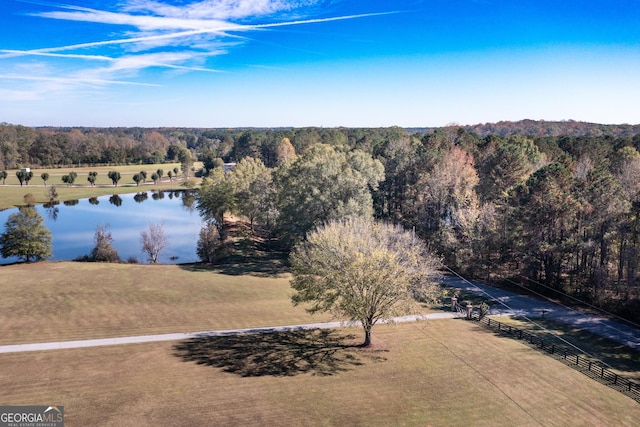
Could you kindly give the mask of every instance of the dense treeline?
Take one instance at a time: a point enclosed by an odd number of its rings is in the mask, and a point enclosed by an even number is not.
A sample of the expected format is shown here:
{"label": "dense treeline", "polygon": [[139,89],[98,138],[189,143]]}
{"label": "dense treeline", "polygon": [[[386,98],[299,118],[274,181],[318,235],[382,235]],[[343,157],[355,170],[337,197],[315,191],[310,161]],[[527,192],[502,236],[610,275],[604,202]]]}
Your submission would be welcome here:
{"label": "dense treeline", "polygon": [[[494,123],[487,123],[461,126],[468,132],[475,134],[481,137],[492,135],[504,137],[508,136],[521,135],[536,137],[581,136],[589,136],[632,137],[640,133],[640,124],[633,125],[629,124],[601,124],[569,120],[567,121],[559,121],[531,120],[530,119],[518,121],[502,121]],[[411,128],[407,130],[413,133],[432,133],[437,128]]]}
{"label": "dense treeline", "polygon": [[[277,164],[277,148],[282,138],[288,138],[298,151],[304,151],[313,144],[345,145],[366,150],[391,139],[397,139],[408,133],[422,135],[434,133],[439,128],[414,128],[405,130],[398,128],[359,129],[349,128],[290,128],[268,129],[249,128],[243,129],[157,128],[120,128],[56,127],[36,128],[0,123],[0,168],[9,169],[18,166],[66,166],[76,164],[99,164],[156,163],[164,159],[175,160],[177,147],[187,148],[194,153],[206,153],[230,162],[249,156],[260,158],[271,168]],[[567,137],[632,138],[640,134],[640,125],[607,125],[573,121],[560,122],[523,120],[516,122],[498,122],[461,127],[467,132],[481,137],[496,136]],[[455,133],[460,127],[451,126],[446,128]]]}
{"label": "dense treeline", "polygon": [[0,128],[0,166],[4,169],[13,169],[21,166],[38,167],[51,167],[84,164],[160,163],[166,160],[172,154],[170,148],[171,144],[181,144],[177,138],[169,137],[152,130],[141,130],[113,129],[108,131],[89,129],[54,130],[50,129],[35,129],[27,127],[2,124]]}
{"label": "dense treeline", "polygon": [[541,136],[594,136],[599,137],[607,135],[614,137],[632,137],[640,133],[640,125],[621,124],[609,125],[575,121],[545,121],[524,120],[515,122],[504,121],[495,123],[478,124],[471,126],[464,126],[465,130],[483,137],[490,135],[507,136],[514,135]]}
{"label": "dense treeline", "polygon": [[401,128],[381,129],[331,129],[311,128],[289,129],[224,129],[156,128],[34,128],[4,123],[0,125],[0,169],[11,169],[22,167],[50,167],[75,165],[157,163],[176,160],[181,148],[186,148],[203,159],[220,158],[227,162],[237,161],[245,157],[261,158],[268,167],[277,166],[278,148],[283,138],[289,138],[299,152],[303,152],[314,144],[345,145],[364,148],[381,143],[386,139],[400,137],[404,132]]}
{"label": "dense treeline", "polygon": [[[324,221],[352,214],[373,216],[406,226],[428,241],[450,266],[475,277],[495,279],[511,278],[549,293],[553,288],[634,318],[640,307],[640,139],[637,127],[592,125],[575,122],[535,122],[527,128],[527,122],[495,125],[496,134],[476,133],[455,125],[416,133],[399,128],[365,129],[340,128],[260,129],[227,129],[57,128],[33,129],[20,126],[0,125],[0,166],[6,169],[19,166],[49,166],[84,163],[124,163],[168,161],[187,150],[205,165],[204,175],[209,175],[201,193],[208,207],[201,210],[219,225],[225,210],[242,212],[256,225],[293,241]],[[239,163],[227,179],[220,164],[233,161]],[[539,132],[546,125],[553,125],[553,131]]]}
{"label": "dense treeline", "polygon": [[[262,177],[255,196],[241,198],[258,204],[244,210],[240,199],[227,198],[222,202],[219,195],[233,193],[234,183],[214,182],[208,187],[215,206],[229,209],[255,213],[253,220],[270,224],[283,237],[298,238],[324,221],[346,216],[366,214],[368,204],[376,217],[402,224],[427,240],[451,267],[475,277],[495,279],[511,278],[548,293],[558,290],[586,301],[633,317],[640,300],[640,153],[640,137],[585,136],[531,137],[521,135],[480,137],[461,128],[446,127],[427,134],[412,134],[400,129],[340,129],[324,135],[324,130],[257,131],[241,134],[243,152],[273,167],[272,188],[266,184],[267,178],[241,162],[235,180],[247,179],[249,170]],[[282,160],[279,153],[288,144],[298,157]],[[310,132],[315,132],[315,144],[307,143]],[[274,143],[276,150],[264,149]]]}
{"label": "dense treeline", "polygon": [[435,246],[449,265],[474,276],[493,279],[511,277],[532,286],[542,285],[545,292],[556,289],[609,309],[637,311],[640,298],[639,252],[640,212],[640,137],[548,137],[534,138],[522,136],[480,138],[460,128],[455,133],[450,129],[441,129],[421,138],[412,137],[390,142],[376,154],[385,163],[385,177],[376,196],[376,214],[412,227]]}

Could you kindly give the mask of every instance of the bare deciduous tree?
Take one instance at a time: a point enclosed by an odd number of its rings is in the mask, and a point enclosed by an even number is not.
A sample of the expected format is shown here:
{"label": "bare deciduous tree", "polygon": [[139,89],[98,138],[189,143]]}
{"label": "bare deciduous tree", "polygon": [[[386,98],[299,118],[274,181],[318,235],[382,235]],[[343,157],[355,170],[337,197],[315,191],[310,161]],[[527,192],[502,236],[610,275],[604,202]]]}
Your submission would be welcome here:
{"label": "bare deciduous tree", "polygon": [[148,230],[142,231],[141,236],[142,251],[148,255],[149,262],[157,265],[159,253],[168,245],[164,230],[163,223],[159,224],[149,224]]}
{"label": "bare deciduous tree", "polygon": [[94,237],[95,245],[91,252],[90,259],[97,262],[120,262],[120,258],[116,249],[112,246],[113,240],[111,233],[108,230],[109,224],[100,224],[96,229]]}
{"label": "bare deciduous tree", "polygon": [[440,261],[427,250],[425,244],[416,236],[400,227],[359,217],[346,220],[329,222],[308,234],[306,241],[296,246],[291,256],[293,278],[291,285],[295,292],[292,298],[293,304],[310,303],[309,312],[329,312],[361,323],[365,333],[364,347],[371,343],[371,329],[380,320],[410,313],[416,300],[428,301],[436,298],[439,289],[433,280]]}

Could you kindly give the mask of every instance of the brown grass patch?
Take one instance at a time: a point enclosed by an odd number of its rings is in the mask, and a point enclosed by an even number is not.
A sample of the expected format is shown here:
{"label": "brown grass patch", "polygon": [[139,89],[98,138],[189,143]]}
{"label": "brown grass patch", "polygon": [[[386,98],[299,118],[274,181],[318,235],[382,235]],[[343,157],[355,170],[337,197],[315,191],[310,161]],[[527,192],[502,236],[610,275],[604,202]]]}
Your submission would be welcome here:
{"label": "brown grass patch", "polygon": [[257,277],[249,275],[228,275],[217,273],[207,266],[145,265],[60,262],[44,262],[0,267],[0,344],[7,344],[96,338],[178,332],[189,332],[298,324],[329,320],[328,316],[311,316],[302,308],[293,306],[289,298],[291,291],[287,274],[276,277]]}
{"label": "brown grass patch", "polygon": [[[311,425],[386,426],[390,425],[477,426],[515,425],[520,426],[565,426],[570,425],[635,426],[640,416],[640,405],[622,394],[610,389],[516,341],[499,338],[471,323],[458,320],[443,320],[407,324],[379,325],[374,328],[374,336],[386,345],[386,352],[365,351],[351,346],[353,329],[284,335],[262,334],[251,338],[221,339],[196,343],[184,342],[146,344],[1,355],[0,401],[4,404],[64,404],[67,425],[135,426],[146,425],[202,426],[275,425],[307,426]],[[194,356],[184,357],[183,348],[189,349]]]}
{"label": "brown grass patch", "polygon": [[500,322],[508,324],[543,339],[547,346],[555,345],[559,348],[566,348],[580,356],[611,368],[613,372],[635,381],[640,381],[640,353],[629,347],[592,333],[572,326],[546,319],[534,319],[534,323],[507,317],[498,319]]}

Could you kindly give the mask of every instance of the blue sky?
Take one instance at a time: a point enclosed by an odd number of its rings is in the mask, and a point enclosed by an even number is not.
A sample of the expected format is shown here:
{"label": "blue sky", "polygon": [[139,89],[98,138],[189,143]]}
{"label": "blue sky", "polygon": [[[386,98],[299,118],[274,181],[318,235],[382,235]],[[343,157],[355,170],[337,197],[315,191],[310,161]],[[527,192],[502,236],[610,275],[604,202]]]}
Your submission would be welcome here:
{"label": "blue sky", "polygon": [[396,126],[410,127],[484,123],[505,120],[581,120],[600,123],[640,123],[640,0],[427,0],[423,1],[403,0],[67,0],[62,2],[3,0],[0,4],[0,122],[37,126],[168,126],[220,127],[335,126],[361,127]]}

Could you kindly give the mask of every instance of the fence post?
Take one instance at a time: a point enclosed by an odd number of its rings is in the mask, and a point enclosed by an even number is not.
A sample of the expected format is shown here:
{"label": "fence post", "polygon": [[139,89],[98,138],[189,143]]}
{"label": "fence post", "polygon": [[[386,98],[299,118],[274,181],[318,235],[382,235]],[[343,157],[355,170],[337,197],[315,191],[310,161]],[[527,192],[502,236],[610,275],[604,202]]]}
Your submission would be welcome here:
{"label": "fence post", "polygon": [[472,320],[473,305],[470,303],[466,305],[467,313],[467,318],[468,320]]}
{"label": "fence post", "polygon": [[453,296],[451,299],[451,309],[452,311],[456,311],[457,307],[457,297]]}

